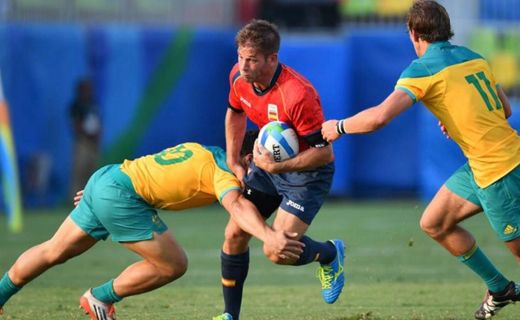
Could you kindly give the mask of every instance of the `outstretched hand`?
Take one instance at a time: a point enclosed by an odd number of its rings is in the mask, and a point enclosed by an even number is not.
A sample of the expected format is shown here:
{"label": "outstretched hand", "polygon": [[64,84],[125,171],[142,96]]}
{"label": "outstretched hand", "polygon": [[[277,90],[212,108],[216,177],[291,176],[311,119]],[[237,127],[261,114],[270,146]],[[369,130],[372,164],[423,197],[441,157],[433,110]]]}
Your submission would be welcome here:
{"label": "outstretched hand", "polygon": [[332,142],[336,140],[340,137],[340,135],[337,131],[337,124],[338,120],[332,119],[334,120],[329,120],[323,123],[322,126],[321,132],[324,139],[328,142]]}
{"label": "outstretched hand", "polygon": [[77,192],[73,199],[75,201],[73,202],[75,207],[77,207],[80,201],[83,196],[83,194],[84,190],[81,190]]}
{"label": "outstretched hand", "polygon": [[294,232],[289,232],[282,230],[276,230],[273,236],[268,238],[264,243],[266,247],[267,251],[276,256],[282,260],[297,260],[300,256],[303,251],[305,244],[297,240],[298,234]]}

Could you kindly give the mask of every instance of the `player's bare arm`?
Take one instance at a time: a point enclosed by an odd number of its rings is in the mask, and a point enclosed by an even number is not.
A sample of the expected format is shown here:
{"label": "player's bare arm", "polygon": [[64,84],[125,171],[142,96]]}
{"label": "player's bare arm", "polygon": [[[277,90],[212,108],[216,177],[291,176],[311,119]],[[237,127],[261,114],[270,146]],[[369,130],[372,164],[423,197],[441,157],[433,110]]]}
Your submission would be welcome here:
{"label": "player's bare arm", "polygon": [[255,143],[255,146],[253,156],[253,160],[256,166],[268,172],[275,174],[290,172],[312,170],[325,165],[334,160],[333,150],[331,144],[323,147],[312,147],[300,153],[294,157],[277,163],[270,152],[258,143]]}
{"label": "player's bare arm", "polygon": [[381,104],[364,110],[351,117],[345,119],[338,123],[338,120],[329,120],[322,124],[322,134],[325,140],[332,142],[339,138],[343,133],[354,134],[359,134],[373,132],[383,127],[398,115],[406,110],[413,105],[413,101],[408,94],[401,90],[396,90],[386,98]]}
{"label": "player's bare arm", "polygon": [[266,246],[282,259],[298,259],[303,250],[304,244],[294,239],[299,235],[295,233],[289,233],[282,230],[273,230],[270,226],[266,224],[264,220],[257,210],[253,203],[248,200],[237,190],[232,190],[225,195],[221,202],[224,207],[229,213],[234,221],[245,231],[263,241]]}
{"label": "player's bare arm", "polygon": [[237,112],[228,108],[226,115],[225,122],[226,147],[227,163],[229,167],[238,179],[242,182],[246,172],[244,167],[241,165],[240,152],[246,129],[247,121],[246,114],[243,112]]}

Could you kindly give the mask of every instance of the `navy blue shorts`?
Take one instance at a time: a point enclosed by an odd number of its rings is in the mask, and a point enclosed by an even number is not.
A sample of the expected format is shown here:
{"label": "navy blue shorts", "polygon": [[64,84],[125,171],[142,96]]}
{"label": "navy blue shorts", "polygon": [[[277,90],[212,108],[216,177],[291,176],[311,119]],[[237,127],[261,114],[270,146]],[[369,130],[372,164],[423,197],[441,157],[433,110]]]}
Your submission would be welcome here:
{"label": "navy blue shorts", "polygon": [[301,219],[305,223],[310,224],[322,206],[331,188],[334,171],[334,162],[312,171],[306,171],[276,174],[271,174],[259,168],[252,162],[249,172],[243,181],[246,185],[258,191],[274,196],[278,195],[282,197],[280,207],[285,210]]}

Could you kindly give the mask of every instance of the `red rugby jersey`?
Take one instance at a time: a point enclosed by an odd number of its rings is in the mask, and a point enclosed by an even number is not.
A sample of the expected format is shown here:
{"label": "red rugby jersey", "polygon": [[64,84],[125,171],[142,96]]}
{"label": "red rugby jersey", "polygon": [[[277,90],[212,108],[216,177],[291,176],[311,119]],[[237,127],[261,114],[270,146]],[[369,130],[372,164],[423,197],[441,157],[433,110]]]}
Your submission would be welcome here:
{"label": "red rugby jersey", "polygon": [[299,138],[300,152],[310,147],[303,137],[321,130],[321,126],[324,121],[324,117],[319,95],[311,83],[293,69],[283,64],[279,64],[269,88],[261,92],[254,89],[252,84],[247,82],[241,77],[237,63],[232,69],[229,76],[230,83],[229,102],[230,107],[237,111],[244,111],[250,120],[260,128],[269,122],[277,120],[285,122],[295,130]]}

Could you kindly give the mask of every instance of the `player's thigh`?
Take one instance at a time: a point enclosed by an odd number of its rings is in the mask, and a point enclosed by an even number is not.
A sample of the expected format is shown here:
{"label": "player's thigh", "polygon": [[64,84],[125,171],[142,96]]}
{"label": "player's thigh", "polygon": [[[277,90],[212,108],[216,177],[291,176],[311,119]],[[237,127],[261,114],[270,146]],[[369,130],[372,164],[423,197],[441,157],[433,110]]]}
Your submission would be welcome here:
{"label": "player's thigh", "polygon": [[474,187],[473,177],[467,164],[457,170],[438,191],[425,210],[421,218],[421,227],[426,228],[449,228],[455,225],[461,221],[470,217],[482,211],[479,198]]}
{"label": "player's thigh", "polygon": [[154,232],[152,238],[147,240],[131,242],[121,242],[122,245],[141,256],[145,260],[160,268],[166,269],[170,269],[173,267],[181,269],[186,269],[187,265],[187,257],[184,251],[172,234],[168,231],[159,234]]}
{"label": "player's thigh", "polygon": [[474,203],[466,199],[461,197],[447,188],[445,185],[443,185],[426,208],[421,218],[421,225],[425,225],[452,226],[482,211],[482,208]]}
{"label": "player's thigh", "polygon": [[[334,169],[334,163],[330,164],[311,171],[295,172],[285,174],[281,174],[273,177],[274,182],[277,187],[279,194],[283,197],[280,204],[280,209],[277,214],[277,221],[283,220],[285,225],[293,220],[296,225],[300,219],[305,225],[310,225],[320,210],[331,188]],[[285,217],[284,213],[290,213],[298,218]]]}
{"label": "player's thigh", "polygon": [[303,236],[306,232],[309,226],[309,224],[302,220],[296,215],[283,209],[284,208],[279,208],[273,221],[272,227],[276,230],[282,230],[290,232],[297,232],[299,237]]}
{"label": "player's thigh", "polygon": [[49,251],[59,256],[64,260],[82,253],[92,247],[97,241],[96,239],[92,237],[80,228],[69,216],[64,221],[50,240],[45,243]]}
{"label": "player's thigh", "polygon": [[272,212],[280,206],[283,209],[296,215],[309,225],[321,206],[331,187],[334,170],[334,163],[330,164],[311,171],[293,172],[277,174],[272,174],[257,167],[252,163],[249,169],[248,174],[244,180],[246,187],[244,191],[244,197],[254,203],[264,218],[268,218]]}

